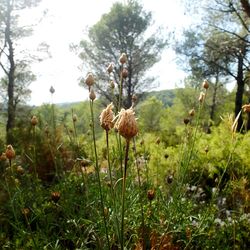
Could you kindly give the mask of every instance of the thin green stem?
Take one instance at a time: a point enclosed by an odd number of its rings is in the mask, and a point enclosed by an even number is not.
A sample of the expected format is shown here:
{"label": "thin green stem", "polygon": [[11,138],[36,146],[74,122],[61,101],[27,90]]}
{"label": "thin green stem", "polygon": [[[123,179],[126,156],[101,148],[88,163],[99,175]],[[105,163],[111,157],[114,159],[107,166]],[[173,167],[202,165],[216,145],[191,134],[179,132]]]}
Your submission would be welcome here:
{"label": "thin green stem", "polygon": [[116,194],[114,188],[113,180],[112,176],[112,172],[110,160],[109,143],[109,133],[106,129],[106,139],[107,155],[108,165],[109,171],[109,175],[111,187],[111,194],[114,208],[115,212],[115,218],[119,241],[120,241],[120,236],[119,223],[116,212],[117,207],[116,206]]}
{"label": "thin green stem", "polygon": [[121,226],[121,250],[124,250],[124,221],[125,207],[125,203],[126,185],[127,167],[128,162],[128,158],[129,148],[130,140],[126,140],[126,146],[125,157],[124,170],[123,174],[122,191],[122,209]]}
{"label": "thin green stem", "polygon": [[92,124],[92,132],[94,148],[95,164],[95,168],[97,175],[99,190],[100,198],[101,202],[101,206],[103,217],[104,224],[107,241],[108,247],[108,249],[112,249],[110,247],[110,243],[109,238],[107,224],[106,218],[104,210],[104,201],[102,189],[100,174],[100,170],[99,168],[97,151],[95,133],[94,119],[93,104],[93,100],[90,100],[90,105]]}

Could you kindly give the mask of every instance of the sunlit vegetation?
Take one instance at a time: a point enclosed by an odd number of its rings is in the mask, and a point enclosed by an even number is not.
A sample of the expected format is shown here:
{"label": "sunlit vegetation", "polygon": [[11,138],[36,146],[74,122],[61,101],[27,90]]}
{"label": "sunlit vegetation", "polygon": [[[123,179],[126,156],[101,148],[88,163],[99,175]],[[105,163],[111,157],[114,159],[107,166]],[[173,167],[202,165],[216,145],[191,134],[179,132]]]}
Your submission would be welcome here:
{"label": "sunlit vegetation", "polygon": [[[249,244],[249,168],[250,164],[248,154],[250,143],[250,133],[241,134],[236,132],[237,121],[226,110],[227,103],[216,125],[210,126],[208,106],[211,91],[206,81],[198,92],[190,89],[180,90],[180,97],[177,90],[171,106],[165,106],[159,95],[149,97],[137,105],[138,98],[134,97],[132,108],[114,113],[117,108],[111,103],[104,109],[94,92],[95,80],[90,72],[85,81],[90,91],[89,101],[68,106],[44,105],[29,111],[18,128],[13,131],[14,144],[6,146],[1,142],[2,154],[0,164],[1,169],[0,244],[2,249],[233,249],[246,249]],[[244,106],[242,111],[245,119],[250,106]],[[122,76],[120,82],[114,87],[118,88],[127,81]],[[121,95],[118,100],[123,100]]]}

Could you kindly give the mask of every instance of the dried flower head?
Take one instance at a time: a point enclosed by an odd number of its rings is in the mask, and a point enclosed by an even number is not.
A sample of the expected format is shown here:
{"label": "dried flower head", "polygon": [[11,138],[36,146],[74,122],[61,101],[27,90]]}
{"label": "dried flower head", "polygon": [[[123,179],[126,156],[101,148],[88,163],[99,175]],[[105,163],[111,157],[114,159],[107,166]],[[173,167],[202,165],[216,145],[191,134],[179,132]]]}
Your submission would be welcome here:
{"label": "dried flower head", "polygon": [[12,146],[13,145],[8,145],[5,152],[6,157],[10,160],[14,158],[15,156],[15,152]]}
{"label": "dried flower head", "polygon": [[115,88],[115,84],[113,80],[111,80],[110,83],[110,88],[113,89]]}
{"label": "dried flower head", "polygon": [[30,214],[30,209],[28,208],[24,208],[22,209],[21,210],[22,214],[26,217]]}
{"label": "dried flower head", "polygon": [[135,103],[136,103],[137,99],[138,99],[136,95],[134,93],[132,96],[132,102]]}
{"label": "dried flower head", "polygon": [[184,118],[183,121],[186,126],[190,121],[190,119],[186,118]]}
{"label": "dried flower head", "polygon": [[128,140],[134,137],[138,132],[138,128],[136,120],[134,111],[131,108],[126,110],[124,109],[121,110],[118,115],[118,118],[115,124],[115,128],[118,130],[119,134],[123,136],[124,138]]}
{"label": "dried flower head", "polygon": [[123,68],[122,71],[122,76],[125,80],[127,78],[129,73],[127,68]]}
{"label": "dried flower head", "polygon": [[25,171],[22,166],[18,165],[20,166],[17,166],[16,171],[18,174],[22,175],[26,172]]}
{"label": "dried flower head", "polygon": [[102,127],[103,128],[107,131],[108,131],[114,127],[114,121],[113,123],[114,115],[112,110],[113,108],[113,104],[111,103],[101,112],[100,117],[100,124]]}
{"label": "dried flower head", "polygon": [[247,113],[250,113],[250,104],[246,104],[242,106],[243,111]]}
{"label": "dried flower head", "polygon": [[153,189],[151,189],[147,191],[147,196],[149,201],[152,201],[154,199],[155,195],[155,190]]}
{"label": "dried flower head", "polygon": [[158,146],[159,145],[161,140],[160,139],[159,137],[158,137],[155,142]]}
{"label": "dried flower head", "polygon": [[75,113],[72,117],[73,122],[76,122],[78,118],[76,114]]}
{"label": "dried flower head", "polygon": [[86,86],[87,84],[89,88],[93,85],[95,81],[94,78],[93,74],[92,73],[88,73],[86,79],[85,80]]}
{"label": "dried flower head", "polygon": [[32,126],[36,126],[38,123],[38,118],[36,116],[32,116],[31,121]]}
{"label": "dried flower head", "polygon": [[107,68],[107,71],[109,74],[113,72],[113,64],[111,62]]}
{"label": "dried flower head", "polygon": [[60,197],[60,192],[54,191],[56,192],[52,192],[51,194],[51,198],[53,202],[57,203],[59,201]]}
{"label": "dried flower head", "polygon": [[3,152],[0,157],[0,161],[6,161],[7,159],[6,154]]}
{"label": "dried flower head", "polygon": [[202,85],[204,89],[208,89],[209,88],[209,84],[207,80],[204,80],[202,84]]}
{"label": "dried flower head", "polygon": [[96,99],[96,95],[92,87],[90,90],[89,96],[90,100],[94,101]]}
{"label": "dried flower head", "polygon": [[192,117],[195,115],[195,111],[194,108],[189,111],[189,116]]}
{"label": "dried flower head", "polygon": [[127,55],[124,53],[122,53],[119,59],[120,63],[123,64],[127,62]]}
{"label": "dried flower head", "polygon": [[54,94],[55,92],[55,90],[53,86],[51,86],[49,90],[51,94]]}
{"label": "dried flower head", "polygon": [[200,92],[200,94],[199,99],[198,99],[200,103],[203,103],[205,99],[205,93],[204,92]]}

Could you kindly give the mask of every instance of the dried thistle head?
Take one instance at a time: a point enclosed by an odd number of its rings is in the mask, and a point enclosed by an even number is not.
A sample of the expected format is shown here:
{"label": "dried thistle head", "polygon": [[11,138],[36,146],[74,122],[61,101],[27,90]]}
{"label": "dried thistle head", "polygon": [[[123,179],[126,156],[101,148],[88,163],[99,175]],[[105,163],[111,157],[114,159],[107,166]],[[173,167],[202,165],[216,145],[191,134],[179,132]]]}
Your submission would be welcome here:
{"label": "dried thistle head", "polygon": [[155,142],[158,146],[159,145],[161,141],[159,137],[158,136]]}
{"label": "dried thistle head", "polygon": [[204,92],[200,92],[200,94],[199,99],[198,99],[200,103],[203,103],[205,99],[205,93]]}
{"label": "dried thistle head", "polygon": [[96,95],[93,88],[91,88],[89,94],[89,96],[90,100],[94,101],[96,99]]}
{"label": "dried thistle head", "polygon": [[189,111],[189,116],[192,117],[195,115],[195,111],[194,108]]}
{"label": "dried thistle head", "polygon": [[86,85],[90,88],[94,83],[95,82],[94,77],[92,73],[88,73],[86,78],[85,81]]}
{"label": "dried thistle head", "polygon": [[127,61],[127,55],[124,53],[122,53],[119,59],[119,60],[121,64],[125,64]]}
{"label": "dried thistle head", "polygon": [[127,78],[129,73],[127,68],[123,68],[122,71],[122,78],[126,79]]}
{"label": "dried thistle head", "polygon": [[8,145],[5,152],[6,157],[10,160],[14,158],[15,156],[15,152],[12,146],[13,145]]}
{"label": "dried thistle head", "polygon": [[108,131],[114,127],[114,121],[113,123],[114,115],[112,110],[113,108],[113,104],[111,103],[101,112],[100,117],[100,125],[107,131]]}
{"label": "dried thistle head", "polygon": [[250,113],[250,104],[246,104],[242,106],[243,111],[246,113]]}
{"label": "dried thistle head", "polygon": [[113,64],[111,62],[107,68],[107,71],[109,74],[113,72]]}
{"label": "dried thistle head", "polygon": [[0,161],[6,161],[7,160],[6,153],[3,152],[0,157]]}
{"label": "dried thistle head", "polygon": [[183,121],[186,126],[190,121],[190,119],[188,118],[184,118]]}
{"label": "dried thistle head", "polygon": [[147,191],[147,196],[149,201],[152,201],[155,197],[155,190],[153,189],[151,189]]}
{"label": "dried thistle head", "polygon": [[57,203],[59,200],[61,196],[60,193],[61,192],[55,191],[51,193],[51,198],[53,202]]}
{"label": "dried thistle head", "polygon": [[204,80],[202,84],[202,86],[204,89],[208,89],[209,88],[209,84],[207,80]]}
{"label": "dried thistle head", "polygon": [[36,116],[32,116],[31,121],[32,126],[36,126],[38,123],[38,118]]}
{"label": "dried thistle head", "polygon": [[118,118],[115,124],[115,128],[118,130],[119,134],[125,138],[125,139],[129,140],[135,136],[138,132],[138,128],[136,120],[134,111],[131,108],[126,110],[124,109],[121,110],[118,115]]}
{"label": "dried thistle head", "polygon": [[22,175],[26,172],[25,171],[22,166],[18,165],[20,166],[17,166],[16,171],[18,174]]}

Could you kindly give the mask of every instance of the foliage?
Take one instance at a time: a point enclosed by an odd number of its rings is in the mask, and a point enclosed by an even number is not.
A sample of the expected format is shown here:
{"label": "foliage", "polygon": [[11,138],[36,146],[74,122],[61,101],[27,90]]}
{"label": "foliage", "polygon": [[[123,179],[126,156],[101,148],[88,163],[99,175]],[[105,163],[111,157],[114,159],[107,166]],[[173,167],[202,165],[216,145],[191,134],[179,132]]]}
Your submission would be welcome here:
{"label": "foliage", "polygon": [[145,76],[147,72],[160,58],[160,54],[166,45],[166,40],[159,31],[152,34],[148,32],[151,24],[152,16],[150,12],[144,11],[142,6],[136,1],[129,1],[125,4],[117,2],[112,7],[109,13],[103,15],[99,22],[89,29],[89,40],[82,40],[80,44],[82,51],[80,55],[85,65],[87,62],[98,81],[96,84],[96,91],[112,102],[112,96],[108,83],[109,79],[106,74],[105,69],[110,63],[114,63],[113,80],[119,85],[120,84],[119,65],[117,65],[117,59],[121,53],[126,53],[127,59],[126,67],[128,70],[128,75],[124,85],[124,92],[125,101],[124,103],[127,108],[131,106],[133,94],[142,92],[151,87],[153,81]]}

